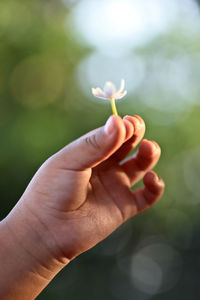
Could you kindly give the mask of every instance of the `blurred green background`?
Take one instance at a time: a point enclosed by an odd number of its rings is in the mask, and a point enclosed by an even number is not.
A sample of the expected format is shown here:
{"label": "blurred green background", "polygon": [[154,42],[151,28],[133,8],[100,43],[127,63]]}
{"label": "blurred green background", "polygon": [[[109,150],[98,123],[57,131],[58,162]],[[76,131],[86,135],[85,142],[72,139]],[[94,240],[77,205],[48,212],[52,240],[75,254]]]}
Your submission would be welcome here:
{"label": "blurred green background", "polygon": [[117,103],[119,114],[140,114],[145,121],[147,126],[146,138],[155,140],[162,146],[162,157],[156,170],[166,183],[166,190],[162,200],[151,209],[129,221],[107,239],[88,252],[77,258],[54,279],[38,298],[42,300],[60,299],[131,300],[200,299],[199,279],[200,275],[200,117],[200,14],[198,2],[190,0],[148,0],[70,0],[0,0],[0,167],[1,219],[6,216],[18,200],[37,169],[47,158],[65,145],[86,132],[103,124],[112,112],[108,102],[92,98],[90,87],[102,86],[106,80],[111,80],[118,86],[122,77],[126,80],[128,93],[127,97]]}

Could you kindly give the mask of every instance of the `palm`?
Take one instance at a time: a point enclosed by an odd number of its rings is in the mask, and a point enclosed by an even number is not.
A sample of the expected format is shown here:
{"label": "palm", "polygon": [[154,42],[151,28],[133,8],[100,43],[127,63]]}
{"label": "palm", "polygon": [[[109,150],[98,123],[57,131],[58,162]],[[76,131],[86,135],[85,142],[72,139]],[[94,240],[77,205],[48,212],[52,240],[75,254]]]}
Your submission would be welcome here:
{"label": "palm", "polygon": [[[63,191],[59,185],[59,191],[53,192],[50,188],[50,192],[44,207],[45,209],[44,213],[41,211],[43,222],[46,218],[46,223],[59,246],[64,252],[71,248],[72,254],[67,252],[65,256],[69,257],[87,250],[106,237],[131,216],[137,214],[137,205],[130,189],[131,185],[131,181],[118,162],[109,160],[92,169],[81,172],[73,172],[73,180],[72,177],[72,172],[67,170],[62,173]],[[78,188],[78,193],[71,196],[74,190]],[[70,198],[73,197],[73,205],[77,205],[72,208]],[[70,179],[70,189],[66,184]],[[52,198],[49,195],[58,195]],[[68,237],[66,241],[66,236]]]}
{"label": "palm", "polygon": [[[63,190],[59,184],[59,190],[55,192],[55,186],[53,192],[51,189],[52,183],[48,184],[48,194],[45,198],[38,217],[43,220],[49,231],[64,253],[69,249],[74,253],[78,254],[88,249],[107,236],[119,226],[124,220],[122,203],[126,203],[128,196],[131,198],[130,185],[129,179],[116,162],[113,166],[107,166],[101,165],[93,169],[86,172],[74,172],[72,177],[71,171],[66,171],[62,174]],[[69,187],[66,188],[66,183],[70,179],[70,187],[71,191],[77,190],[77,185],[79,192],[73,195],[73,202],[77,207],[70,208],[71,203],[70,199],[72,195],[69,192]],[[66,253],[67,257],[74,255]],[[46,195],[46,191],[42,193]],[[54,175],[57,177],[60,175]],[[37,206],[36,201],[34,202]]]}

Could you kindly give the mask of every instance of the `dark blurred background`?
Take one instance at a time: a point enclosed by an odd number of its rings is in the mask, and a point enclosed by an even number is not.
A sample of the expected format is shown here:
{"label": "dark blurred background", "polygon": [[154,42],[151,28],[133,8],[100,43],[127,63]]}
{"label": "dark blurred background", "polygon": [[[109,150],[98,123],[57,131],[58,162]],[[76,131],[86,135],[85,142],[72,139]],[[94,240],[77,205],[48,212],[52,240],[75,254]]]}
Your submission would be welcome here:
{"label": "dark blurred background", "polygon": [[0,171],[1,219],[6,216],[18,200],[35,172],[45,159],[71,141],[90,130],[103,124],[111,113],[109,102],[92,98],[91,87],[102,86],[106,80],[111,80],[118,86],[122,77],[126,80],[128,95],[117,103],[119,114],[141,114],[147,125],[146,138],[158,141],[162,148],[162,157],[156,171],[166,180],[166,190],[163,198],[156,206],[131,220],[108,238],[93,249],[77,258],[54,279],[38,298],[42,300],[60,299],[131,300],[200,299],[200,133],[200,13],[198,1],[188,0],[80,0],[0,0]]}

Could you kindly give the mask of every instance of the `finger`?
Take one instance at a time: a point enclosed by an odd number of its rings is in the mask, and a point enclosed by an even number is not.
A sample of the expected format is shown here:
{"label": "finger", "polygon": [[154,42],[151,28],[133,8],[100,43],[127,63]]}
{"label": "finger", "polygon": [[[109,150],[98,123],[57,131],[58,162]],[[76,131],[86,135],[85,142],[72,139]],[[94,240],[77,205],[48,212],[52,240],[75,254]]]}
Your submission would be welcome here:
{"label": "finger", "polygon": [[126,116],[123,118],[124,122],[128,122],[132,124],[132,129],[131,133],[133,133],[127,136],[126,141],[120,148],[117,152],[112,155],[111,159],[113,159],[116,161],[120,161],[124,159],[131,150],[135,148],[142,139],[144,135],[145,131],[145,124],[142,118],[136,115],[132,116]]}
{"label": "finger", "polygon": [[134,129],[134,134],[132,138],[133,138],[132,140],[133,148],[135,148],[139,143],[142,139],[145,133],[145,123],[143,119],[138,115],[132,115],[134,116],[126,115],[123,119],[123,120],[127,120],[132,123],[135,130]]}
{"label": "finger", "polygon": [[147,140],[146,139],[141,142],[141,143],[138,150],[135,155],[123,163],[121,165],[122,170],[125,172],[128,177],[130,181],[130,185],[132,186],[133,185],[141,179],[147,171],[152,169],[157,163],[160,157],[161,151],[160,147],[159,146],[156,142]]}
{"label": "finger", "polygon": [[157,202],[161,197],[164,191],[165,184],[164,183],[162,179],[157,176],[157,174],[151,171],[151,172],[146,173],[143,180],[144,184],[144,188],[137,190],[132,192],[134,202],[135,202],[137,209],[137,213],[139,213],[147,209]]}
{"label": "finger", "polygon": [[118,116],[112,115],[108,120],[104,126],[97,129],[90,134],[90,133],[78,139],[70,144],[54,155],[53,159],[59,163],[61,168],[64,168],[72,170],[84,170],[88,168],[92,168],[108,158],[122,145],[125,139],[126,135],[126,128],[122,119]]}
{"label": "finger", "polygon": [[134,130],[133,124],[129,121],[127,120],[123,120],[126,130],[126,134],[125,138],[124,143],[128,140],[133,136]]}
{"label": "finger", "polygon": [[[127,120],[123,120],[126,131],[126,133],[125,137],[124,142],[130,138],[133,134],[134,130],[132,123]],[[84,135],[83,137],[86,137],[84,138],[94,135],[92,134],[96,134],[96,132],[100,129],[98,128],[97,128],[93,130]]]}
{"label": "finger", "polygon": [[163,193],[164,189],[164,184],[163,180],[158,177],[153,171],[147,173],[144,177],[143,181],[144,183],[144,187],[140,189],[133,191],[132,191],[125,186],[123,187],[123,191],[124,197],[122,198],[115,197],[115,202],[121,213],[121,218],[122,222],[126,221],[130,218],[136,215],[149,208],[155,203],[159,200]]}

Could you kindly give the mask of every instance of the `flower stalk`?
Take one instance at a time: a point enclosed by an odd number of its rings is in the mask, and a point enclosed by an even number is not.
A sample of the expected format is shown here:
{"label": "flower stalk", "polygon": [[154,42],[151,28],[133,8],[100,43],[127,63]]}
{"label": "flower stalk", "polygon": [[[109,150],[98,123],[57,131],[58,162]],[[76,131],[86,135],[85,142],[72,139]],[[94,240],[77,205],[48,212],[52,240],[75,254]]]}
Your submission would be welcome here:
{"label": "flower stalk", "polygon": [[111,100],[112,111],[114,115],[118,115],[117,108],[116,107],[115,98],[113,97],[111,97],[110,102]]}

